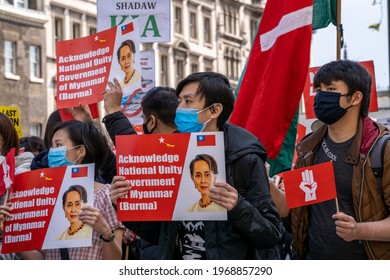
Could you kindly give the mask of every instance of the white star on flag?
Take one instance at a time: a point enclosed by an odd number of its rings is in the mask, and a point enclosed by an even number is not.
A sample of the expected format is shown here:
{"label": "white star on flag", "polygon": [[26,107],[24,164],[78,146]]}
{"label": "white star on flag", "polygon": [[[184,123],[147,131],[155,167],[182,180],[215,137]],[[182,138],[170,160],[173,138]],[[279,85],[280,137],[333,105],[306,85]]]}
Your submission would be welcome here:
{"label": "white star on flag", "polygon": [[96,41],[100,40],[99,39],[98,35],[97,37],[96,35],[94,39],[96,40],[94,41]]}
{"label": "white star on flag", "polygon": [[159,139],[160,143],[164,143],[165,139],[162,137]]}
{"label": "white star on flag", "polygon": [[43,172],[41,172],[40,175],[41,178],[45,177],[45,173]]}

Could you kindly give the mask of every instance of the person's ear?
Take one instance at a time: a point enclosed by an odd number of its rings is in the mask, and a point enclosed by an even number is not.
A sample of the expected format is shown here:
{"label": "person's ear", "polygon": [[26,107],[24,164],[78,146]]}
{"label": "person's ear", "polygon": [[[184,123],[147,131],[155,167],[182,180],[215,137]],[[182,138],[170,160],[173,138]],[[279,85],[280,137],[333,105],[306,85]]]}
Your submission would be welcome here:
{"label": "person's ear", "polygon": [[212,113],[210,117],[211,119],[216,118],[218,118],[222,112],[223,110],[223,105],[220,103],[214,103],[212,107],[210,107],[210,109],[211,113]]}
{"label": "person's ear", "polygon": [[157,122],[157,118],[153,115],[150,115],[149,119],[150,118],[149,122],[151,126],[151,127],[150,131],[151,130],[155,127]]}
{"label": "person's ear", "polygon": [[78,154],[78,158],[83,159],[86,155],[86,150],[84,145],[81,145],[77,152]]}
{"label": "person's ear", "polygon": [[361,91],[357,91],[353,94],[352,99],[352,105],[356,105],[360,103],[362,103],[363,99],[363,93]]}

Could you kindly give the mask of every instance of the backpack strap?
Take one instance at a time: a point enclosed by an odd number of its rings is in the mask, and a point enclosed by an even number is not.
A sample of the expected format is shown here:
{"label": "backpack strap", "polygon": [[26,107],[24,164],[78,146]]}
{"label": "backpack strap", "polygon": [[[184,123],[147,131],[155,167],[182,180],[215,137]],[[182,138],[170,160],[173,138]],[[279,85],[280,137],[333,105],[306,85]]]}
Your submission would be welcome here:
{"label": "backpack strap", "polygon": [[376,143],[372,149],[370,158],[371,160],[371,167],[374,174],[377,180],[377,185],[378,191],[381,195],[383,201],[385,201],[384,196],[384,194],[382,186],[383,166],[384,156],[386,144],[390,139],[390,134],[386,134],[381,137]]}

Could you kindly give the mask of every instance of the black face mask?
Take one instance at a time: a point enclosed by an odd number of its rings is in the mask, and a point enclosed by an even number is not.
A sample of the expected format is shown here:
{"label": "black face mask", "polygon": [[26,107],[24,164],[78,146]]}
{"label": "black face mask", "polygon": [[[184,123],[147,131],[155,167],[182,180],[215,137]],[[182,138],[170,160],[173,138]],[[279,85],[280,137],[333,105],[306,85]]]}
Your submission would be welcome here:
{"label": "black face mask", "polygon": [[346,108],[340,107],[340,97],[351,95],[349,94],[343,94],[336,92],[320,91],[315,95],[314,104],[314,110],[315,114],[318,119],[326,124],[331,125],[339,120],[345,115],[347,111],[352,105]]}
{"label": "black face mask", "polygon": [[151,117],[149,117],[149,119],[145,122],[147,123],[143,123],[143,128],[144,134],[152,134],[153,131],[156,127],[156,125],[149,131],[147,127],[148,122],[150,121]]}

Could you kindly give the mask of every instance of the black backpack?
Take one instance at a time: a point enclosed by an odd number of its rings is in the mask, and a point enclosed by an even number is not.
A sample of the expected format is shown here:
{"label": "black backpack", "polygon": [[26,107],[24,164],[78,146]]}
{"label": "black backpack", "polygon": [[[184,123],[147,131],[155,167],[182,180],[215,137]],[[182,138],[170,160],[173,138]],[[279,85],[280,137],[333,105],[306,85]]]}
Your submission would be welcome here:
{"label": "black backpack", "polygon": [[390,140],[390,134],[386,134],[379,139],[374,146],[372,150],[370,158],[371,160],[371,167],[375,176],[377,180],[377,185],[378,191],[381,195],[383,201],[385,205],[386,205],[384,197],[384,194],[382,186],[382,178],[384,169],[383,167],[384,155],[387,142]]}

